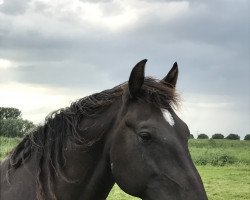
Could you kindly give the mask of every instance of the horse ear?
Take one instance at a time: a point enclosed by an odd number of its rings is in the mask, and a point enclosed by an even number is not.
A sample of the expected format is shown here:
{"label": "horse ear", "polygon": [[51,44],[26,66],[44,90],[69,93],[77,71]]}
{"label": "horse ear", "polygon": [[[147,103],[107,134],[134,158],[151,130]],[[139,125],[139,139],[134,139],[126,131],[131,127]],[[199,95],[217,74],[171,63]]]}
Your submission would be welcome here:
{"label": "horse ear", "polygon": [[173,66],[166,76],[164,77],[162,81],[163,81],[170,86],[170,87],[175,88],[177,82],[178,74],[178,65],[176,61],[173,65]]}
{"label": "horse ear", "polygon": [[147,61],[147,59],[144,59],[135,65],[135,66],[132,70],[129,79],[129,92],[131,97],[136,97],[137,93],[139,92],[144,81],[145,65]]}

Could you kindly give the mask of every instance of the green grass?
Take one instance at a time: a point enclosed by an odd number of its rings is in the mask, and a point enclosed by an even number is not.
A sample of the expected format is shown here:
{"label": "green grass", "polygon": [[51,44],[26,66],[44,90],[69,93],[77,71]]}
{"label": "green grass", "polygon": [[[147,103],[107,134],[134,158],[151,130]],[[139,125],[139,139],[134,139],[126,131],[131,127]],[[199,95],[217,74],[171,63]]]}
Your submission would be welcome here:
{"label": "green grass", "polygon": [[[250,200],[250,141],[242,141],[220,140],[195,140],[189,140],[189,147],[192,157],[203,180],[208,196],[209,200]],[[12,138],[0,137],[0,160],[4,158],[4,156],[21,140],[18,138]],[[130,196],[125,193],[115,184],[107,199],[108,200],[134,200],[139,199]]]}
{"label": "green grass", "polygon": [[4,137],[0,136],[0,160],[2,160],[10,151],[14,146],[16,146],[21,139],[19,138],[12,138]]}
{"label": "green grass", "polygon": [[115,184],[108,197],[107,200],[139,200],[139,198],[133,197],[127,194],[121,190],[117,184]]}
{"label": "green grass", "polygon": [[197,166],[198,170],[203,180],[205,188],[207,192],[209,200],[250,200],[250,165],[232,165],[230,166],[219,167],[209,166]]}
{"label": "green grass", "polygon": [[206,139],[200,140],[194,139],[196,140],[189,140],[189,149],[191,153],[192,157],[193,160],[196,165],[207,165],[207,164],[215,166],[222,166],[230,164],[239,164],[250,165],[250,141],[242,141],[228,140],[224,139],[222,140]]}

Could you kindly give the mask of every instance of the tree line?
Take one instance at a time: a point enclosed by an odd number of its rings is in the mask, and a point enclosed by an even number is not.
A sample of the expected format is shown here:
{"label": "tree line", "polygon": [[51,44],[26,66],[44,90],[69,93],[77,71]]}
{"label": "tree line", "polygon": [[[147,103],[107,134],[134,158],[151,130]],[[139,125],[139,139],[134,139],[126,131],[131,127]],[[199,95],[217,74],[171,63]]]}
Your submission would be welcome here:
{"label": "tree line", "polygon": [[22,137],[27,134],[33,129],[35,128],[35,127],[34,123],[28,120],[26,120],[22,118],[22,114],[20,110],[16,108],[8,107],[0,107],[0,136],[11,137]]}
{"label": "tree line", "polygon": [[[220,133],[216,133],[212,135],[210,139],[223,139],[236,140],[240,140],[240,136],[237,134],[230,133],[230,134],[225,137],[224,136],[224,135]],[[197,138],[198,139],[209,139],[209,136],[204,133],[202,133],[198,135]],[[250,134],[246,134],[244,138],[244,140],[250,140]],[[195,139],[193,134],[190,134],[189,138],[191,139]]]}

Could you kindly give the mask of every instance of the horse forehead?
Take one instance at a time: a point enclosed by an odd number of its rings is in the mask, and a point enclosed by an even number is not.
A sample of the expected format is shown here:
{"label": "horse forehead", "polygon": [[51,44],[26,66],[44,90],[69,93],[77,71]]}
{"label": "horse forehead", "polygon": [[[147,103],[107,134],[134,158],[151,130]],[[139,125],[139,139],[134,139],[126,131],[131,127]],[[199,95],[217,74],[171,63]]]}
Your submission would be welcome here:
{"label": "horse forehead", "polygon": [[159,108],[154,105],[145,103],[146,104],[141,103],[143,104],[135,104],[129,109],[128,116],[131,118],[133,118],[139,121],[144,121],[156,123],[161,123],[163,122],[162,119],[166,119],[164,120],[172,127],[174,126],[175,122],[173,117],[169,111],[167,109]]}
{"label": "horse forehead", "polygon": [[159,108],[158,108],[155,106],[148,103],[140,103],[132,105],[129,109],[129,113],[130,113],[136,117],[141,118],[141,117],[144,118],[144,117],[147,118],[153,118],[157,117],[161,113]]}

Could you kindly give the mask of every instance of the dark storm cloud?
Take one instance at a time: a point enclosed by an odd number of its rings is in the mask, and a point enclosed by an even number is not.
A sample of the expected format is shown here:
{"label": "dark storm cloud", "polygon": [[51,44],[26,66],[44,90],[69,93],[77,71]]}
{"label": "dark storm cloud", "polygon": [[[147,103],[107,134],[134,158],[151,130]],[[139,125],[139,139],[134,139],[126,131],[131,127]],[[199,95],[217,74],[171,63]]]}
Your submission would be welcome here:
{"label": "dark storm cloud", "polygon": [[[13,1],[6,1],[1,5],[0,26],[0,58],[8,59],[17,63],[19,67],[7,70],[18,75],[17,81],[51,85],[61,85],[65,87],[99,87],[105,83],[109,87],[127,80],[130,71],[134,64],[141,59],[149,58],[147,73],[161,78],[167,73],[173,62],[178,61],[180,66],[180,88],[189,92],[198,93],[231,95],[235,94],[245,96],[249,87],[249,5],[248,1],[237,1],[237,3],[230,1],[189,1],[189,9],[171,18],[155,12],[145,13],[132,25],[125,28],[121,31],[112,31],[92,26],[72,16],[54,18],[46,17],[45,11],[49,4],[36,3],[35,8],[41,8],[41,19],[36,20],[42,24],[32,24],[32,18],[23,17],[25,23],[21,23],[15,15],[9,17],[9,14],[23,14],[27,8],[28,3],[20,4]],[[95,1],[102,9],[104,14],[116,15],[123,11],[122,7],[110,1]],[[147,1],[150,4],[160,3],[165,4],[171,1]],[[36,10],[35,18],[40,13]],[[181,3],[185,1],[172,1]]]}

